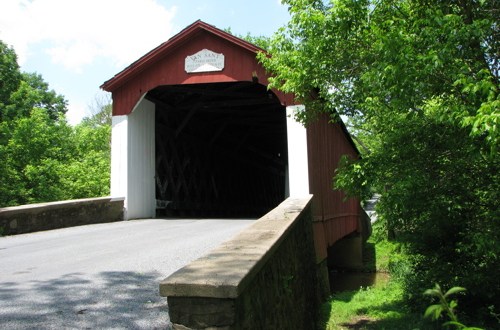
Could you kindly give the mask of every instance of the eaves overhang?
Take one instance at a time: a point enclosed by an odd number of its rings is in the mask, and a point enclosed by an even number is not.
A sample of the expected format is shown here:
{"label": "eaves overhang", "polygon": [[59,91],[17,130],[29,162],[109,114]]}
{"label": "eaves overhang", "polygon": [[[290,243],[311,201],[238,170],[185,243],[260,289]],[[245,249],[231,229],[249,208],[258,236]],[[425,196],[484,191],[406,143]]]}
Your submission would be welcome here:
{"label": "eaves overhang", "polygon": [[141,72],[163,58],[171,52],[181,46],[191,38],[204,30],[248,51],[256,54],[260,52],[266,52],[265,50],[253,44],[224,31],[219,29],[200,20],[198,20],[184,29],[180,32],[168,40],[146,54],[134,62],[122,71],[117,74],[112,78],[103,83],[100,88],[108,92],[112,92]]}

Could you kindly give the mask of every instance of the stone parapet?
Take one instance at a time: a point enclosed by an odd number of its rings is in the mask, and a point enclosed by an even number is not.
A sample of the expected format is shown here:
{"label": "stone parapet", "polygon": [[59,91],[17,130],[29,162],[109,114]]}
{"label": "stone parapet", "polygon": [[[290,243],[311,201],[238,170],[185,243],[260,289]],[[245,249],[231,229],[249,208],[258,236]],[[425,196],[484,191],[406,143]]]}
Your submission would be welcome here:
{"label": "stone parapet", "polygon": [[320,290],[318,282],[312,231],[311,203],[312,195],[305,198],[290,198],[229,241],[168,277],[160,285],[160,295],[168,297],[170,319],[176,329],[315,329]]}
{"label": "stone parapet", "polygon": [[101,198],[94,198],[63,201],[25,205],[12,207],[0,208],[0,227],[4,235],[19,234],[47,230],[83,225],[118,221],[123,220],[123,216],[124,198],[120,198],[103,197]]}

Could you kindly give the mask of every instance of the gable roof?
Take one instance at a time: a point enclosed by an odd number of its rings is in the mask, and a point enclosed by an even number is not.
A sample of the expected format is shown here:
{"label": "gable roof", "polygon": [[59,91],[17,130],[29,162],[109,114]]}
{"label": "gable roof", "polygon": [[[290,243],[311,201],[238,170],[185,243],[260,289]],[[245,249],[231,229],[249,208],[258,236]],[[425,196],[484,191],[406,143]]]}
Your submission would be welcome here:
{"label": "gable roof", "polygon": [[198,20],[184,29],[183,30],[143,56],[134,62],[122,71],[117,74],[112,78],[103,83],[100,87],[106,91],[111,92],[133,77],[137,74],[150,66],[177,48],[202,31],[206,31],[230,42],[252,53],[265,52],[265,50],[253,44],[224,31],[219,29],[200,20]]}

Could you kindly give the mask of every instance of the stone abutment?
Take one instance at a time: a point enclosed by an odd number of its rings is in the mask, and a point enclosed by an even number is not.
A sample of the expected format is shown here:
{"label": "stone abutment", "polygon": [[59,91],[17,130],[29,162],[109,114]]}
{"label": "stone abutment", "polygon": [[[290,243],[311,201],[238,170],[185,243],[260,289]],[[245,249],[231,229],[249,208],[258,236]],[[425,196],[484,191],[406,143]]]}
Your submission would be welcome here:
{"label": "stone abutment", "polygon": [[314,329],[321,297],[328,288],[323,288],[317,274],[322,272],[317,270],[312,231],[311,202],[312,196],[304,198],[290,198],[232,239],[206,255],[174,273],[160,284],[160,295],[168,297],[170,319],[176,329]]}

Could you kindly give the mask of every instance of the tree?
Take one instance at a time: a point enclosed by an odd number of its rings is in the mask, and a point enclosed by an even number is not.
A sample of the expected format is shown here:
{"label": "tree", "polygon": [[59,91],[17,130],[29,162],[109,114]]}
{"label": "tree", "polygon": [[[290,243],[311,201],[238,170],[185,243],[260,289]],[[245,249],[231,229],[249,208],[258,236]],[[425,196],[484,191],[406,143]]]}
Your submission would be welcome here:
{"label": "tree", "polygon": [[379,212],[391,231],[406,245],[410,254],[411,271],[405,285],[408,296],[419,300],[421,290],[436,281],[449,286],[466,286],[469,292],[469,312],[473,313],[474,307],[492,305],[500,292],[494,269],[500,268],[500,248],[497,244],[500,230],[499,127],[500,120],[498,84],[500,39],[497,0],[468,1],[384,0],[334,0],[330,2],[315,0],[285,0],[291,14],[290,23],[275,34],[268,49],[272,57],[261,54],[259,59],[273,75],[270,86],[294,94],[306,104],[307,111],[299,114],[298,119],[307,124],[319,112],[331,113],[333,121],[339,114],[350,116],[370,149],[359,161],[344,159],[336,178],[336,187],[363,198],[373,186],[382,193]]}
{"label": "tree", "polygon": [[74,128],[68,125],[65,117],[67,103],[63,96],[50,89],[48,85],[39,74],[20,72],[15,52],[0,41],[0,82],[2,86],[0,93],[0,207],[31,203],[100,196],[109,194],[110,158],[110,102],[104,102],[101,108],[93,115]]}
{"label": "tree", "polygon": [[81,123],[74,128],[75,135],[74,144],[77,153],[70,163],[66,168],[64,174],[64,185],[70,194],[72,198],[96,197],[109,195],[110,191],[110,178],[111,130],[111,104],[109,99],[103,98],[96,98],[90,116],[83,119]]}
{"label": "tree", "polygon": [[9,47],[0,40],[0,123],[4,121],[5,111],[5,107],[10,104],[10,96],[13,92],[17,90],[21,81],[21,75],[18,63],[17,62],[17,56],[12,48]]}
{"label": "tree", "polygon": [[40,75],[24,73],[20,71],[15,52],[0,41],[0,82],[1,86],[0,95],[0,206],[6,206],[37,202],[58,200],[66,198],[65,189],[61,187],[59,173],[73,153],[73,149],[71,141],[72,133],[64,118],[66,110],[66,102],[63,96],[56,94],[47,84]]}
{"label": "tree", "polygon": [[2,184],[6,188],[0,197],[0,205],[6,206],[68,199],[67,191],[61,183],[61,173],[74,154],[72,142],[72,128],[62,119],[56,121],[52,120],[45,109],[33,108],[29,116],[20,117],[2,124],[3,131],[8,127],[10,135],[7,145],[2,146],[2,156],[5,171],[0,175]]}
{"label": "tree", "polygon": [[112,101],[109,93],[104,94],[100,94],[96,95],[92,103],[88,105],[89,112],[89,116],[83,117],[83,122],[89,125],[94,127],[98,126],[105,125],[111,126],[112,122]]}
{"label": "tree", "polygon": [[269,49],[270,43],[271,38],[264,36],[256,36],[252,35],[249,31],[246,35],[234,34],[231,29],[232,28],[225,28],[224,31],[233,35],[239,38],[249,42],[265,50]]}
{"label": "tree", "polygon": [[60,117],[60,115],[64,115],[67,110],[67,102],[62,95],[58,95],[54,90],[50,90],[48,85],[43,79],[41,75],[33,73],[21,73],[21,80],[17,90],[13,91],[10,96],[10,104],[6,106],[4,116],[6,120],[29,116],[31,110],[36,107],[37,108],[44,109],[52,120],[57,121]]}

